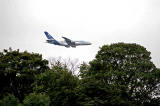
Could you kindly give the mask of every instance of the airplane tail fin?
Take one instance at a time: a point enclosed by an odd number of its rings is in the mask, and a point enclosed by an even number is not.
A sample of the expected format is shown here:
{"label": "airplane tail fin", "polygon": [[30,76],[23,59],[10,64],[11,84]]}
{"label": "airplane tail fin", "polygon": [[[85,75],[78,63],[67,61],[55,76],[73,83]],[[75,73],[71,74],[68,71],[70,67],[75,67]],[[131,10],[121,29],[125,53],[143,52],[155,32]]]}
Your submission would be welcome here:
{"label": "airplane tail fin", "polygon": [[49,33],[45,31],[46,32],[44,32],[47,38],[48,38],[47,42],[50,43],[57,45],[60,45],[60,43],[52,37]]}
{"label": "airplane tail fin", "polygon": [[44,32],[46,36],[48,39],[52,39],[55,40],[49,33],[45,31],[46,32]]}

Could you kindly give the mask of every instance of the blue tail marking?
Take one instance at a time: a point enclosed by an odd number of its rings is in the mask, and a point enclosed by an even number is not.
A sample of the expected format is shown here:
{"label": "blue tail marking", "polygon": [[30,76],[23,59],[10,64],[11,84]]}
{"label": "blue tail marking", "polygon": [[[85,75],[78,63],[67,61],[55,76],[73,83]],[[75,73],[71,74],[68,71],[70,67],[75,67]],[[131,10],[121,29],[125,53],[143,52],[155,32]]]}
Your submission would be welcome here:
{"label": "blue tail marking", "polygon": [[46,32],[44,32],[47,38],[50,39],[54,39],[49,33],[45,31]]}
{"label": "blue tail marking", "polygon": [[47,38],[49,39],[48,42],[56,45],[60,45],[60,43],[52,37],[49,33],[45,31],[46,32],[44,32]]}

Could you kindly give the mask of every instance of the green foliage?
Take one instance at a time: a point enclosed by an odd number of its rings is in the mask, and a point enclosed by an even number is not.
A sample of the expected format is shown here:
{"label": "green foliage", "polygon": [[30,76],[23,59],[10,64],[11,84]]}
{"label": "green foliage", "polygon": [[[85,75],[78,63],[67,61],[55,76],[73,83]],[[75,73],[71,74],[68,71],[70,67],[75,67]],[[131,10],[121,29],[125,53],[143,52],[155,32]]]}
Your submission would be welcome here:
{"label": "green foliage", "polygon": [[9,95],[5,97],[1,100],[0,101],[0,106],[18,106],[18,100],[15,98],[16,97],[10,94]]}
{"label": "green foliage", "polygon": [[[150,103],[152,99],[152,98],[157,92],[159,88],[158,84],[160,83],[160,70],[156,68],[154,64],[151,61],[150,52],[149,52],[143,47],[139,45],[135,44],[116,43],[118,44],[106,45],[105,45],[99,50],[97,56],[96,54],[96,59],[90,62],[90,68],[86,71],[79,75],[83,75],[82,78],[83,85],[91,82],[87,79],[89,78],[92,79],[91,83],[98,81],[100,85],[95,87],[95,92],[98,91],[99,86],[102,85],[100,88],[104,90],[102,94],[106,94],[106,98],[98,96],[100,95],[94,95],[95,94],[91,95],[86,95],[90,97],[93,96],[100,97],[100,100],[107,101],[106,103],[112,105],[142,105],[145,103]],[[83,87],[86,89],[87,85]],[[124,103],[130,103],[128,104],[122,104]],[[83,81],[83,80],[88,80],[84,82]]]}
{"label": "green foliage", "polygon": [[74,90],[78,83],[78,79],[77,77],[72,75],[72,73],[67,71],[66,69],[59,66],[61,64],[58,64],[55,69],[50,70],[39,75],[38,75],[34,84],[35,88],[34,88],[37,93],[41,93],[43,92],[47,94],[50,98],[53,106],[73,106],[75,101],[75,94]]}
{"label": "green foliage", "polygon": [[50,98],[44,94],[38,94],[32,93],[30,94],[26,97],[25,98],[23,102],[24,106],[49,106],[50,104]]}
{"label": "green foliage", "polygon": [[83,62],[80,67],[79,75],[77,75],[81,78],[86,78],[87,77],[87,73],[89,68],[89,65],[87,63]]}
{"label": "green foliage", "polygon": [[0,52],[0,79],[1,77],[0,84],[0,99],[4,97],[7,93],[11,93],[12,94],[19,99],[20,102],[22,102],[25,96],[32,92],[33,92],[31,84],[34,82],[35,76],[35,75],[46,71],[48,68],[47,63],[48,65],[48,61],[42,59],[42,55],[35,53],[28,53],[27,51],[23,52],[19,52],[19,50],[14,50],[14,52],[11,48],[8,50],[4,50],[4,52]]}
{"label": "green foliage", "polygon": [[55,106],[149,106],[151,105],[158,106],[160,102],[160,98],[158,97],[160,94],[160,69],[156,68],[151,60],[150,53],[143,47],[139,45],[135,44],[115,43],[117,44],[106,45],[102,46],[98,52],[95,59],[88,64],[84,63],[80,67],[80,72],[78,77],[74,75],[70,69],[65,65],[59,61],[53,62],[51,69],[49,69],[47,60],[42,59],[42,55],[36,53],[20,52],[17,50],[13,51],[11,48],[0,53],[0,105],[5,106],[50,106],[48,105]]}
{"label": "green foliage", "polygon": [[103,83],[99,80],[97,80],[95,76],[91,76],[86,78],[85,78],[80,81],[80,84],[77,90],[78,90],[77,93],[79,95],[78,97],[77,104],[81,106],[101,106],[105,105],[114,106],[119,106],[124,105],[122,106],[127,106],[131,105],[131,102],[128,101],[128,99],[123,97],[123,96],[127,96],[123,90],[125,90],[126,89],[122,86],[118,86],[122,88],[121,89],[119,88],[114,85],[112,85],[108,86]]}

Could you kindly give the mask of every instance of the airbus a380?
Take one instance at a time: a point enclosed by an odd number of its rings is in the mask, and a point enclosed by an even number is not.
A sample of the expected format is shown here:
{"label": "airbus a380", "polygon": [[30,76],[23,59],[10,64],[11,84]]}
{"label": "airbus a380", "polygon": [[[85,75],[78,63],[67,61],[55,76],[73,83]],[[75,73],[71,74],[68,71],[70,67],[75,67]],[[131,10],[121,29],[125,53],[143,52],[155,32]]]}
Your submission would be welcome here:
{"label": "airbus a380", "polygon": [[45,31],[46,32],[44,32],[47,38],[46,42],[47,40],[47,43],[56,45],[60,46],[64,46],[68,48],[70,47],[74,47],[75,49],[76,46],[85,45],[91,45],[91,43],[86,41],[73,41],[65,37],[61,37],[65,40],[63,41],[58,41],[53,38],[49,33]]}

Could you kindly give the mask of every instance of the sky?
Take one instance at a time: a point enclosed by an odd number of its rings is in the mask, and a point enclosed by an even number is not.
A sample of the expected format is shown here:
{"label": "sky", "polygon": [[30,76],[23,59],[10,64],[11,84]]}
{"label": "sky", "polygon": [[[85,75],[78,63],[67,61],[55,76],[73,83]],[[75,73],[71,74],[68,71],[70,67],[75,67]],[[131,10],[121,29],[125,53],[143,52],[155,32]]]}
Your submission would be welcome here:
{"label": "sky", "polygon": [[[12,47],[12,49],[19,49],[22,51],[26,50],[30,52],[33,52],[42,54],[43,58],[47,59],[51,57],[57,57],[77,59],[80,61],[84,61],[87,62],[93,60],[99,49],[101,47],[106,44],[108,45],[114,43],[120,42],[129,43],[136,43],[144,46],[147,50],[151,52],[152,62],[158,67],[160,67],[160,30],[160,0],[0,0],[0,51]],[[93,44],[89,46],[84,46],[73,48],[67,48],[44,43],[46,39],[43,31],[47,31],[57,40],[64,40],[60,37],[64,36],[73,40],[82,40],[89,41]]]}

